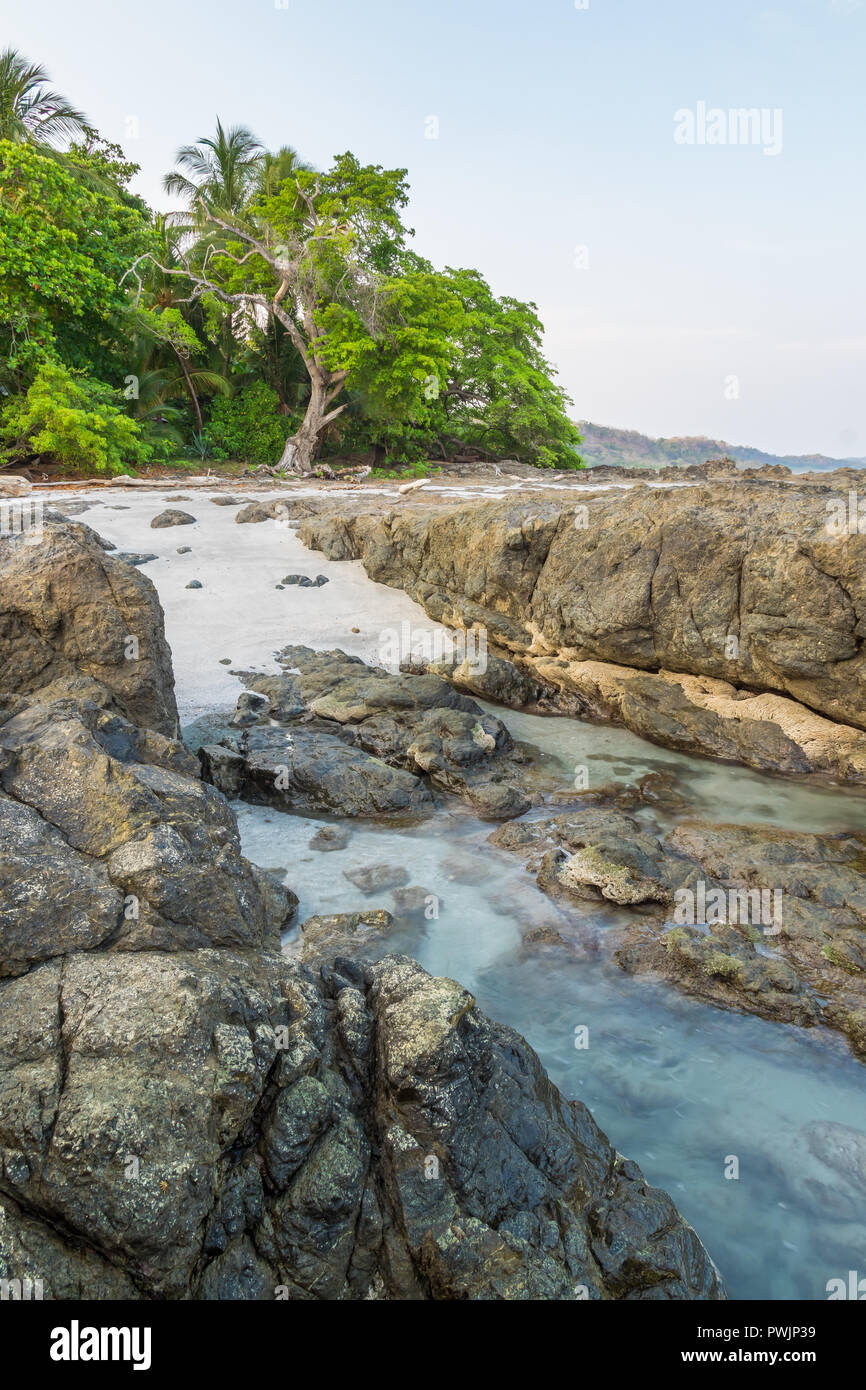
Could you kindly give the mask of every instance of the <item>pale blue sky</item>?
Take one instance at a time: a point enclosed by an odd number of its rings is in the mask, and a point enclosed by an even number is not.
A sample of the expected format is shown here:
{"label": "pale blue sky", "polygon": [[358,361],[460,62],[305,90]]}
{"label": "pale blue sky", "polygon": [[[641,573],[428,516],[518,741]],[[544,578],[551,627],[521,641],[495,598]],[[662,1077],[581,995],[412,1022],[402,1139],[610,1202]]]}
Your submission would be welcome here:
{"label": "pale blue sky", "polygon": [[[160,183],[178,145],[211,132],[217,112],[226,123],[245,122],[273,148],[288,141],[319,166],[347,147],[365,161],[409,167],[416,248],[439,264],[478,266],[499,292],[535,300],[547,329],[546,348],[575,402],[574,416],[657,434],[705,434],[774,451],[866,455],[864,287],[866,3],[862,0],[801,0],[766,8],[757,0],[593,0],[582,10],[571,0],[291,0],[281,9],[271,0],[156,0],[122,7],[107,0],[0,0],[1,39],[47,65],[56,85],[143,166],[137,188],[154,204],[164,204]],[[676,144],[674,112],[754,107],[782,111],[782,150],[773,157],[756,145]],[[438,139],[425,138],[431,116],[438,118]]]}

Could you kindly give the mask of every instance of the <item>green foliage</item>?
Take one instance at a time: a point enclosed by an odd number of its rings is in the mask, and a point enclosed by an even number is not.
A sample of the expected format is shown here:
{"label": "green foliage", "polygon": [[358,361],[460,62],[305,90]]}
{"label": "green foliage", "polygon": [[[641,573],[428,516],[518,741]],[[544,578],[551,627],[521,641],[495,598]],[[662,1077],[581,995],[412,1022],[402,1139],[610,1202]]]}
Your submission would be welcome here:
{"label": "green foliage", "polygon": [[437,466],[423,460],[418,460],[401,467],[384,467],[371,469],[370,476],[376,478],[405,479],[420,479],[433,477],[439,470]]}
{"label": "green foliage", "polygon": [[441,414],[437,423],[444,438],[456,438],[464,445],[477,446],[494,456],[510,456],[537,467],[579,468],[583,465],[577,452],[581,434],[566,414],[571,399],[554,383],[552,368],[543,355],[541,343],[543,329],[534,305],[508,297],[497,298],[478,271],[448,269],[442,278],[462,305],[449,377],[443,380],[439,399]]}
{"label": "green foliage", "polygon": [[41,65],[31,64],[16,50],[9,48],[0,53],[0,139],[51,147],[65,137],[77,134],[86,129],[85,116],[63,97],[48,86],[48,74]]}
{"label": "green foliage", "polygon": [[126,293],[118,283],[133,258],[151,247],[151,233],[144,214],[113,196],[85,186],[68,167],[28,145],[1,141],[0,146],[0,353],[4,383],[13,390],[25,387],[42,361],[58,360],[102,377],[122,376],[125,364],[115,320],[126,311]]}
{"label": "green foliage", "polygon": [[230,398],[220,397],[213,402],[208,429],[208,438],[214,457],[239,460],[252,465],[272,466],[278,462],[291,427],[290,417],[279,414],[279,400],[275,391],[259,380]]}
{"label": "green foliage", "polygon": [[[3,418],[6,439],[69,464],[105,472],[178,449],[272,466],[290,438],[296,466],[308,467],[315,454],[373,449],[384,470],[424,470],[466,449],[487,457],[511,456],[540,467],[581,467],[578,432],[567,416],[570,403],[543,354],[541,325],[534,304],[496,295],[477,270],[438,270],[408,249],[406,170],[364,164],[347,151],[320,172],[309,168],[290,145],[268,153],[247,127],[217,124],[215,135],[182,147],[164,187],[186,205],[183,211],[156,217],[129,188],[137,169],[119,146],[104,141],[75,108],[48,88],[46,73],[11,49],[0,56],[0,387],[11,396]],[[54,415],[45,385],[50,379],[57,394]]]}
{"label": "green foliage", "polygon": [[152,460],[154,447],[142,439],[138,425],[115,404],[117,393],[100,382],[68,371],[61,365],[48,363],[41,366],[26,393],[11,398],[0,417],[0,440],[7,446],[4,452],[6,459],[26,459],[33,456],[45,456],[64,467],[83,472],[119,474]]}

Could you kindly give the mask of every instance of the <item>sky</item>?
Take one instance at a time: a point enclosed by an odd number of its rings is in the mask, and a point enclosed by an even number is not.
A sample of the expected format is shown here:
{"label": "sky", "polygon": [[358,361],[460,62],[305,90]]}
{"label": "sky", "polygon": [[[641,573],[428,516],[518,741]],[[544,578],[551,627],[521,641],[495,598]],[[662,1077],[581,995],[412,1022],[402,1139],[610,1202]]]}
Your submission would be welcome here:
{"label": "sky", "polygon": [[[866,128],[866,0],[799,0],[765,9],[758,0],[321,0],[155,0],[136,7],[107,0],[0,0],[0,40],[46,66],[56,87],[142,167],[135,187],[154,207],[170,207],[160,185],[178,146],[212,133],[216,121],[247,124],[269,148],[289,143],[319,168],[348,148],[365,162],[408,168],[412,194],[407,216],[416,249],[439,265],[478,267],[497,292],[536,302],[545,330],[545,351],[574,402],[573,417],[660,436],[701,434],[774,452],[866,456],[866,303],[864,135]],[[738,110],[763,112],[756,121],[739,122]]]}

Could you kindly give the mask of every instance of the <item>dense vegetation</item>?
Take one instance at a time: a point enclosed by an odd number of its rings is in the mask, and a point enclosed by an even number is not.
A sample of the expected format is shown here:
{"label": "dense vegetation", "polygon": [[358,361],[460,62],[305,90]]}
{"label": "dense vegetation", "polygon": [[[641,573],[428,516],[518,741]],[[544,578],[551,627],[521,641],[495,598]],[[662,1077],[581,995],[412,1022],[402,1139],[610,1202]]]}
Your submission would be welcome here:
{"label": "dense vegetation", "polygon": [[0,467],[42,460],[85,471],[115,472],[182,459],[230,459],[306,472],[318,458],[361,454],[386,467],[461,456],[511,456],[539,466],[579,466],[577,429],[566,416],[568,401],[544,357],[535,305],[495,296],[478,271],[435,268],[411,248],[402,213],[409,199],[405,171],[363,165],[348,151],[324,171],[313,170],[289,146],[270,153],[244,127],[226,128],[181,149],[163,186],[182,209],[168,216],[153,212],[128,187],[138,168],[87,124],[84,115],[48,87],[47,74],[11,49],[0,56]]}

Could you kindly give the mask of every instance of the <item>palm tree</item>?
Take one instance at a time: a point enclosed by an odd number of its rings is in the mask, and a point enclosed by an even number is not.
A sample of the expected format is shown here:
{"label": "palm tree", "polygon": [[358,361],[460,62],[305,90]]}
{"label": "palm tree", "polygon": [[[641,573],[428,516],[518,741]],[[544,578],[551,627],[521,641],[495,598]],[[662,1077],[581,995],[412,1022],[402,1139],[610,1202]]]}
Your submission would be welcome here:
{"label": "palm tree", "polygon": [[293,146],[284,145],[277,152],[265,151],[261,157],[255,178],[255,192],[259,199],[270,197],[276,193],[281,183],[301,171],[312,172],[313,166],[302,160]]}
{"label": "palm tree", "polygon": [[263,146],[245,126],[235,126],[225,130],[218,117],[215,138],[203,137],[195,144],[182,147],[176,155],[177,168],[165,176],[163,184],[168,195],[183,198],[190,212],[174,216],[177,221],[196,221],[196,207],[200,200],[221,213],[235,215],[243,211],[261,161]]}
{"label": "palm tree", "polygon": [[0,139],[51,147],[60,141],[84,134],[87,124],[85,115],[69,103],[58,93],[50,89],[48,75],[42,65],[30,64],[16,49],[8,48],[0,54]]}

